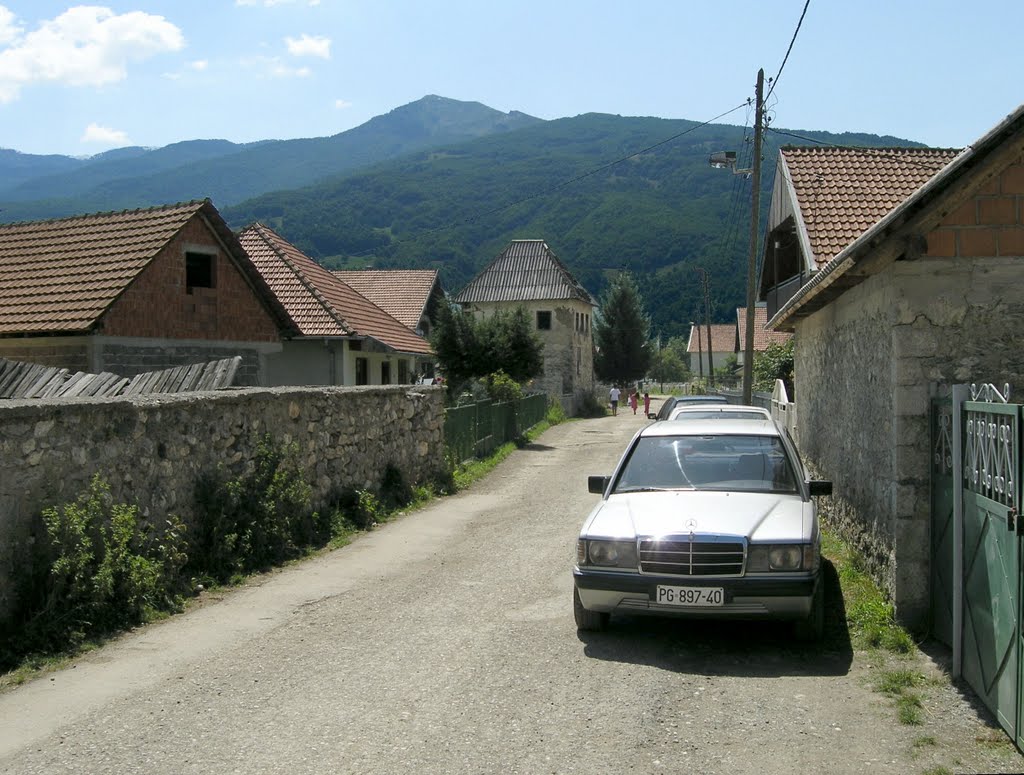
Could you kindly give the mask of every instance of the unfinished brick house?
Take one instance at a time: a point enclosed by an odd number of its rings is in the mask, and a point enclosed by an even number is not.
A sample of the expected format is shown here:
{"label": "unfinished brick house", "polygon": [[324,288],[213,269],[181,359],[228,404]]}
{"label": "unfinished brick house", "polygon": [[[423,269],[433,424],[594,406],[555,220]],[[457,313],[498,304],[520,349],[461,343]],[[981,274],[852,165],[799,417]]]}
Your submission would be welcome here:
{"label": "unfinished brick house", "polygon": [[92,214],[56,220],[0,225],[0,357],[90,372],[110,372],[124,376],[192,363],[236,356],[242,357],[235,384],[264,385],[265,356],[281,349],[282,332],[287,333],[291,323],[211,201],[203,200],[138,210]]}

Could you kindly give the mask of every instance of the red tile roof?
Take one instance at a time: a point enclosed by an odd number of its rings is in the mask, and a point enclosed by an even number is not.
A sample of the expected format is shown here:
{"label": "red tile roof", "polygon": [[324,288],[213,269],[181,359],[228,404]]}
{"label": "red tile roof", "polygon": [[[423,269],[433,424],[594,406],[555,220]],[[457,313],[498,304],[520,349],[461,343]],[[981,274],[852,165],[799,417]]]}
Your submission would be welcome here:
{"label": "red tile roof", "polygon": [[[732,353],[736,352],[736,324],[711,324],[711,331],[712,353],[718,353],[725,352]],[[692,326],[688,346],[688,353],[707,352],[708,337],[706,323]],[[698,339],[698,328],[699,330],[699,342]]]}
{"label": "red tile roof", "polygon": [[424,339],[325,269],[267,226],[256,222],[243,231],[238,239],[273,292],[281,302],[302,336],[370,337],[399,352],[426,354],[431,352],[429,344]]}
{"label": "red tile roof", "polygon": [[227,243],[234,239],[210,201],[194,201],[140,210],[101,213],[54,220],[0,225],[0,334],[49,333],[56,332],[79,333],[87,331],[158,253],[193,216],[202,211]]}
{"label": "red tile roof", "polygon": [[782,148],[780,153],[798,203],[816,266],[821,267],[936,174],[959,154],[958,150],[922,148],[884,148],[878,149],[818,147]]}
{"label": "red tile roof", "polygon": [[418,328],[431,294],[438,281],[438,271],[429,269],[421,270],[386,270],[366,269],[364,270],[334,270],[333,274],[368,299],[408,327],[414,329]]}
{"label": "red tile roof", "polygon": [[[754,323],[754,337],[753,348],[755,352],[763,352],[769,344],[783,344],[793,337],[792,333],[771,330],[766,328],[768,318],[766,306],[758,304],[755,308]],[[741,351],[745,349],[745,345],[747,310],[744,306],[736,309],[737,317],[737,328],[739,340],[739,347]]]}

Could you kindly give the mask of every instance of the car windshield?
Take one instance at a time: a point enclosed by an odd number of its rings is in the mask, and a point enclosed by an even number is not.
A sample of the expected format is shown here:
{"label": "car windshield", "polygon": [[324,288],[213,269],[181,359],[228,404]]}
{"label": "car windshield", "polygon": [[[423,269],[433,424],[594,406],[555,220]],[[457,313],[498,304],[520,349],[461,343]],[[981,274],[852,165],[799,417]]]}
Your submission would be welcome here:
{"label": "car windshield", "polygon": [[687,408],[674,410],[670,418],[672,420],[686,420],[729,419],[755,419],[762,420],[766,419],[766,415],[760,412],[745,410],[697,410]]}
{"label": "car windshield", "polygon": [[688,435],[684,436],[646,436],[639,438],[623,467],[614,488],[614,492],[628,492],[677,489],[765,491],[793,493],[797,491],[795,479],[780,437],[759,435]]}

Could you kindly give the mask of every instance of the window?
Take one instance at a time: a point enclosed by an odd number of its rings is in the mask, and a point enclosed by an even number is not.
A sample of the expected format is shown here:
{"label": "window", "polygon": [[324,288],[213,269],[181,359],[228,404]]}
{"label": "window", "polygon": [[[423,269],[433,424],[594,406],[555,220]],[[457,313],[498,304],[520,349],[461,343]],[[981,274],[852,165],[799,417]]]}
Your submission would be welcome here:
{"label": "window", "polygon": [[410,381],[410,377],[409,362],[404,359],[398,361],[398,384],[408,384]]}
{"label": "window", "polygon": [[186,252],[185,256],[186,274],[186,293],[191,294],[193,288],[215,288],[215,255],[192,252]]}
{"label": "window", "polygon": [[355,385],[368,385],[368,359],[364,357],[357,357],[355,360]]}
{"label": "window", "polygon": [[536,313],[537,317],[537,329],[542,330],[551,330],[551,311],[539,311]]}
{"label": "window", "polygon": [[380,384],[386,385],[391,383],[391,365],[390,361],[384,361],[381,365],[381,377]]}
{"label": "window", "polygon": [[350,339],[348,344],[351,351],[362,351],[362,340],[356,339]]}

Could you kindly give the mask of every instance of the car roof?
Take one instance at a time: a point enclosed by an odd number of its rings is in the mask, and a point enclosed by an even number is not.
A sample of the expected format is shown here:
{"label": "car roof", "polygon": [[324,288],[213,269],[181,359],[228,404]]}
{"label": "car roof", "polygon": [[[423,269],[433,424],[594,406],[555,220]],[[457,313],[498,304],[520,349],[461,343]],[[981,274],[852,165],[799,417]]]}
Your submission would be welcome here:
{"label": "car roof", "polygon": [[704,419],[681,422],[659,422],[650,424],[640,431],[639,436],[692,436],[715,435],[748,435],[781,436],[778,426],[770,418],[758,419]]}

